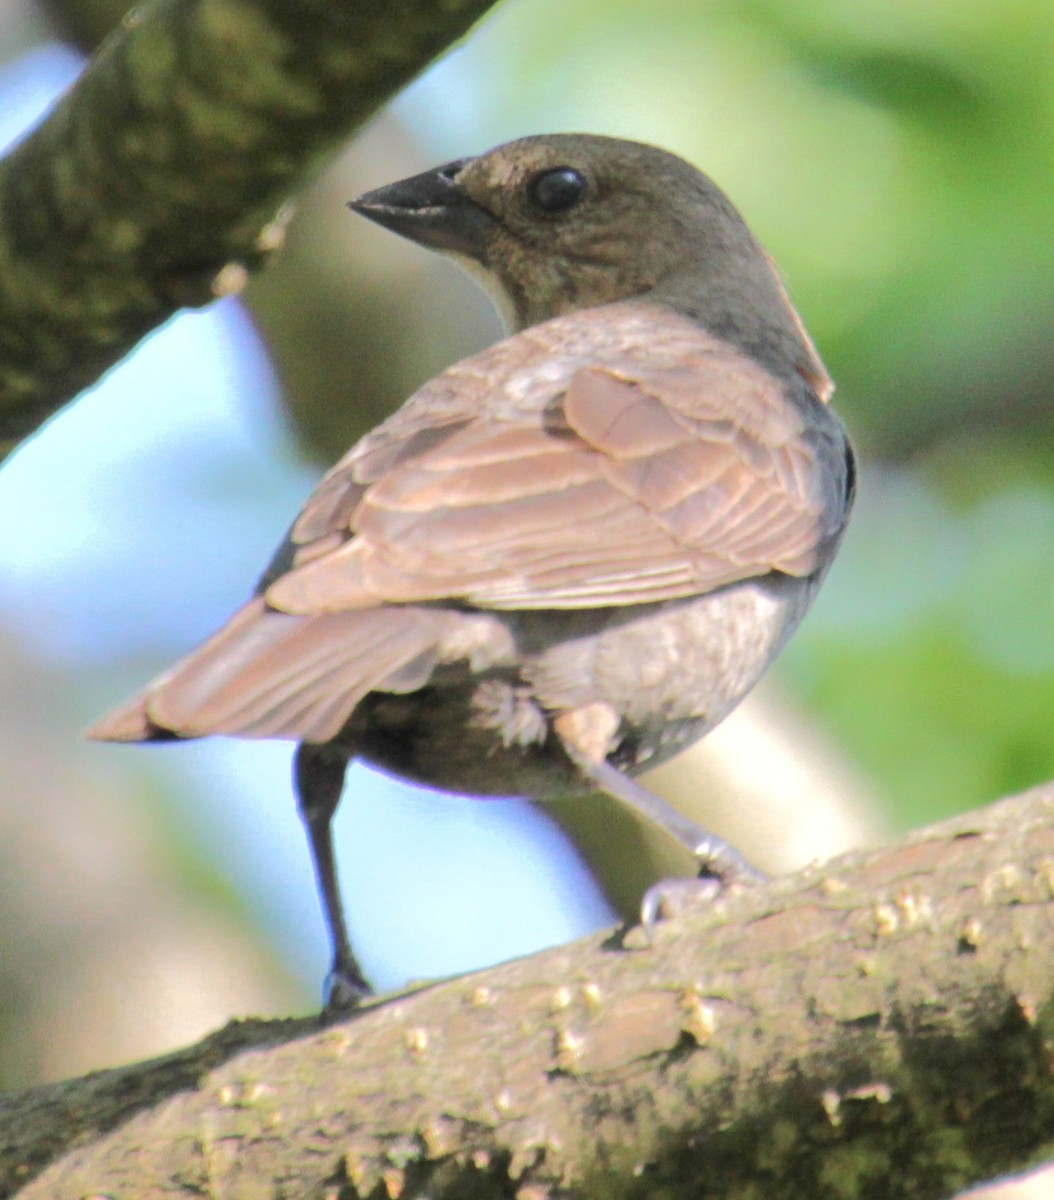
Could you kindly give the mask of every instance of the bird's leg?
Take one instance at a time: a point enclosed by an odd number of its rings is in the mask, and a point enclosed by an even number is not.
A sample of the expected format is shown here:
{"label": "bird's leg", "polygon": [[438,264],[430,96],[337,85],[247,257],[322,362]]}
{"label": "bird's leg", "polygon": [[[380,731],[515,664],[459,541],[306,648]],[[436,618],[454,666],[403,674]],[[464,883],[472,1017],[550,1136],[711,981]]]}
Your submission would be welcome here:
{"label": "bird's leg", "polygon": [[302,743],[297,748],[294,763],[294,783],[301,815],[307,831],[313,863],[333,952],[332,965],[325,984],[324,1003],[327,1010],[354,1008],[363,997],[372,991],[365,978],[350,946],[339,888],[332,841],[332,819],[340,799],[348,762],[347,754],[331,746]]}
{"label": "bird's leg", "polygon": [[604,705],[590,705],[585,708],[563,713],[554,722],[554,729],[569,757],[581,774],[598,788],[628,806],[691,853],[698,864],[698,876],[690,880],[666,879],[649,889],[643,898],[641,912],[642,924],[649,930],[660,917],[672,915],[730,885],[762,883],[765,876],[748,862],[731,844],[693,822],[646,788],[621,772],[607,761],[606,754],[617,723],[613,712]]}

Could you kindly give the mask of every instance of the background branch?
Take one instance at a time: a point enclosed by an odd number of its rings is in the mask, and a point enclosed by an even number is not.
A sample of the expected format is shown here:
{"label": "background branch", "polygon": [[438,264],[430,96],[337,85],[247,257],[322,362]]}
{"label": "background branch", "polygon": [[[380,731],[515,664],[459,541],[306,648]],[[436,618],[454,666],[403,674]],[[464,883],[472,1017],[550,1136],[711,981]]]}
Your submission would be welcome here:
{"label": "background branch", "polygon": [[236,1024],[177,1056],[14,1095],[3,1103],[2,1194],[63,1200],[102,1192],[121,1196],[537,1197],[727,1196],[808,1197],[939,1197],[1042,1156],[1054,1136],[1054,1082],[1050,1068],[1054,983],[1054,785],[920,833],[878,853],[858,854],[722,901],[707,910],[662,928],[654,946],[597,937],[376,1004],[347,1021],[324,1029],[309,1021]]}
{"label": "background branch", "polygon": [[282,202],[323,153],[344,138],[471,25],[494,0],[156,0],[132,11],[44,123],[0,163],[0,452],[5,453],[175,311],[238,288],[281,236],[273,220]]}

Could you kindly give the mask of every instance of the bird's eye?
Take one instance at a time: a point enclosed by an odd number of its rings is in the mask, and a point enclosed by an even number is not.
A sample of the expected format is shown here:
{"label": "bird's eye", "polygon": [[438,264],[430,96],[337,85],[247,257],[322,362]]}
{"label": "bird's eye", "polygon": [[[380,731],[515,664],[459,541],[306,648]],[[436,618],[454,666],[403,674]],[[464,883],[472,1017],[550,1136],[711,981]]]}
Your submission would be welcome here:
{"label": "bird's eye", "polygon": [[576,206],[584,195],[587,185],[585,177],[578,171],[570,167],[557,167],[538,174],[528,184],[527,193],[530,200],[535,207],[548,214],[557,214],[565,212]]}

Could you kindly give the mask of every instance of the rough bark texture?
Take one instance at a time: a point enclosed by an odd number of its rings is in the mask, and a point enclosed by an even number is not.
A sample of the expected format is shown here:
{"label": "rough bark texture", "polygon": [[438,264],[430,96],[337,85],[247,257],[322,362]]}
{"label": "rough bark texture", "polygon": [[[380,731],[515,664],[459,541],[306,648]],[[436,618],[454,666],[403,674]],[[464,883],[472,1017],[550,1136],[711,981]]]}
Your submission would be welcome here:
{"label": "rough bark texture", "polygon": [[236,289],[281,236],[275,212],[320,154],[362,122],[487,9],[491,0],[156,0],[132,10],[48,119],[0,163],[0,454],[4,453],[175,311]]}
{"label": "rough bark texture", "polygon": [[11,1096],[0,1108],[2,1194],[63,1200],[86,1197],[475,1197],[717,1197],[747,1200],[947,1197],[968,1184],[1054,1153],[1054,789],[1053,785],[911,837],[881,852],[854,855],[735,897],[661,928],[653,946],[601,936],[376,1004],[328,1029],[310,1021],[235,1024],[181,1055]]}

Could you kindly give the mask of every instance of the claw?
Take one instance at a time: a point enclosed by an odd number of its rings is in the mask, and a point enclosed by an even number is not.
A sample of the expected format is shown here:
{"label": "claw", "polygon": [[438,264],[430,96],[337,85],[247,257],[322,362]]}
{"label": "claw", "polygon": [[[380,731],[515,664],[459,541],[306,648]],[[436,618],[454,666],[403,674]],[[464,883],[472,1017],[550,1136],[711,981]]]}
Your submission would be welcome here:
{"label": "claw", "polygon": [[712,875],[703,875],[696,878],[673,878],[660,881],[648,889],[642,899],[640,915],[641,925],[648,940],[652,940],[654,928],[659,921],[672,919],[694,908],[700,908],[713,902],[725,889],[724,881]]}
{"label": "claw", "polygon": [[335,970],[331,970],[326,977],[323,990],[323,1012],[327,1015],[338,1015],[353,1011],[360,1006],[363,1000],[372,993],[361,979],[350,978],[346,975]]}

